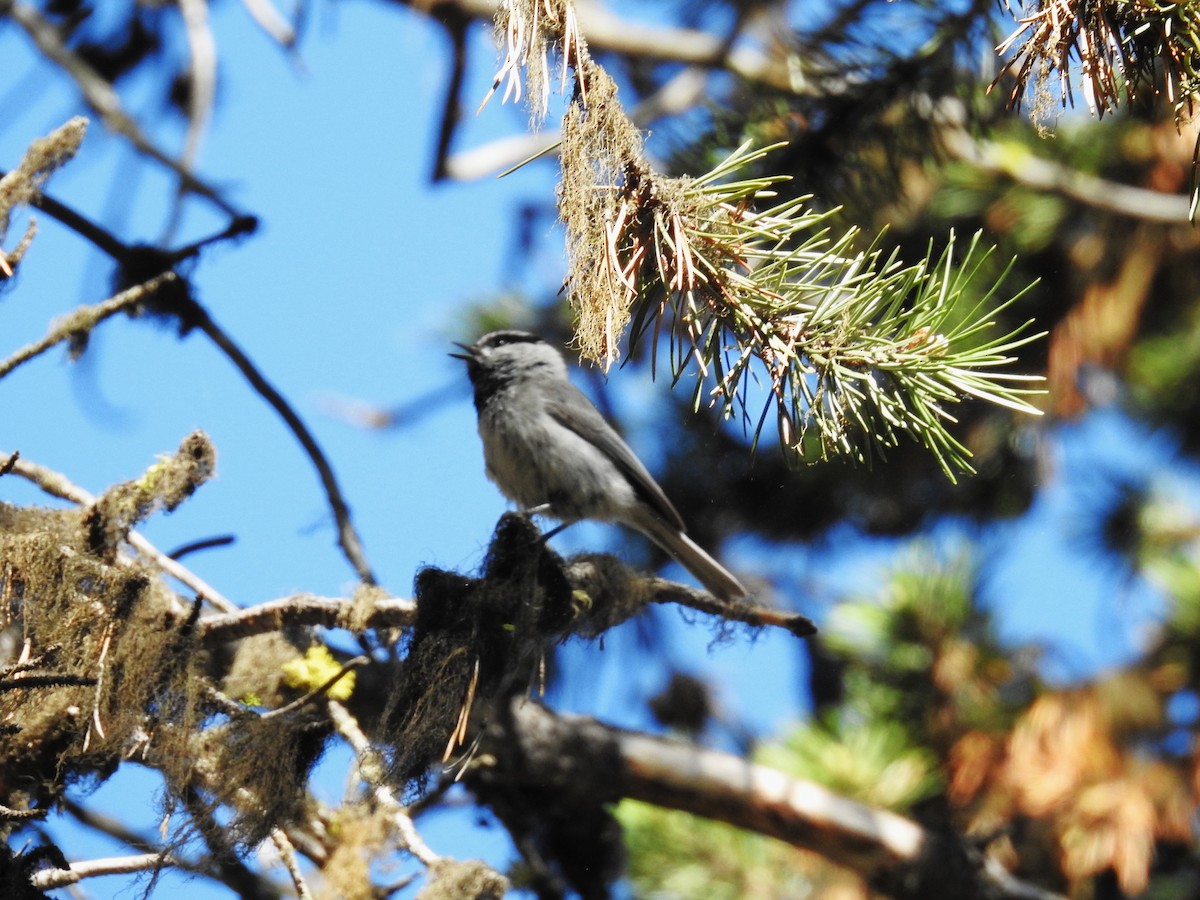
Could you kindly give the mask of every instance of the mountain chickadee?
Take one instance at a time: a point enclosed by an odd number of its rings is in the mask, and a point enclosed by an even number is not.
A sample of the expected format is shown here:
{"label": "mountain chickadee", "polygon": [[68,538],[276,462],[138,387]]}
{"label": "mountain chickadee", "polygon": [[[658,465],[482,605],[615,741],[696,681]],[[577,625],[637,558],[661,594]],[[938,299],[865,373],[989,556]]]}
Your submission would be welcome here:
{"label": "mountain chickadee", "polygon": [[533,334],[507,330],[488,333],[471,345],[457,344],[465,353],[451,355],[466,361],[472,385],[488,476],[507,497],[519,504],[527,514],[548,515],[569,525],[583,518],[620,523],[643,533],[693,574],[712,595],[729,602],[745,598],[747,593],[739,581],[686,535],[684,522],[644,466],[586,396],[569,381],[563,355]]}

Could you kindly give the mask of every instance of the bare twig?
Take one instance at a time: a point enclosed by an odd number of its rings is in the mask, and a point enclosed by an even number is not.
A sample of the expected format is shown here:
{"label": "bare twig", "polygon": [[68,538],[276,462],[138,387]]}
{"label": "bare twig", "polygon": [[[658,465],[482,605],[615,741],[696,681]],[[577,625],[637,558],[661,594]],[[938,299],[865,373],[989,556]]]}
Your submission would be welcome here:
{"label": "bare twig", "polygon": [[[187,112],[188,126],[183,149],[179,159],[179,168],[189,174],[194,172],[199,156],[201,142],[210,119],[215,99],[217,52],[208,17],[208,0],[177,0],[184,26],[189,52],[189,89],[187,97]],[[183,199],[187,188],[181,177],[175,204],[165,233],[173,233],[183,214]]]}
{"label": "bare twig", "polygon": [[338,671],[319,686],[297,699],[283,706],[260,715],[260,720],[268,720],[273,718],[285,716],[323,696],[339,681],[353,670],[367,664],[370,660],[365,656],[357,656],[344,663]]}
{"label": "bare twig", "polygon": [[[119,820],[84,806],[68,797],[64,797],[59,801],[63,809],[81,824],[124,844],[139,853],[159,855],[165,852],[156,841],[129,828],[127,824]],[[213,878],[217,877],[217,868],[210,858],[202,856],[197,861],[177,856],[173,858],[173,865],[180,869]]]}
{"label": "bare twig", "polygon": [[189,172],[194,168],[199,154],[201,139],[211,115],[215,98],[216,82],[216,46],[208,19],[207,1],[203,0],[179,0],[179,7],[185,26],[190,57],[190,85],[188,111],[189,124],[183,152],[180,159],[181,166]]}
{"label": "bare twig", "polygon": [[470,18],[461,14],[441,18],[451,42],[453,51],[451,75],[445,90],[441,121],[439,126],[433,177],[433,181],[437,182],[446,178],[452,138],[462,115],[461,97],[465,76],[467,57],[466,36]]}
{"label": "bare twig", "polygon": [[120,842],[141,853],[158,853],[156,841],[134,831],[124,822],[84,806],[69,797],[61,798],[62,809],[82,824]]}
{"label": "bare twig", "polygon": [[[215,321],[199,303],[188,300],[187,320],[209,337],[243,375],[255,390],[278,413],[312,462],[325,492],[336,523],[339,545],[362,581],[373,586],[376,582],[350,517],[350,511],[328,459],[303,421],[279,391],[271,385],[249,357]],[[166,272],[142,285],[121,293],[104,304],[78,311],[66,324],[65,332],[48,346],[97,323],[117,311],[140,300],[162,284],[179,277],[174,272]],[[103,229],[43,195],[36,204],[90,240],[121,264],[128,260],[131,250]],[[212,241],[240,235],[253,230],[257,223],[252,217],[238,216],[224,231],[212,238],[168,254],[163,258],[176,262],[194,255],[203,246]],[[75,317],[112,303],[117,307],[92,321],[77,322]],[[32,344],[11,359],[11,368],[25,361],[25,355],[34,356],[47,348]],[[0,363],[0,378],[7,374],[6,363]],[[131,291],[142,291],[136,296],[127,298]]]}
{"label": "bare twig", "polygon": [[72,863],[69,869],[50,869],[33,873],[30,878],[31,885],[39,890],[48,890],[74,884],[86,878],[117,874],[124,874],[154,870],[166,865],[174,865],[174,858],[168,854],[148,853],[129,856],[104,858]]}
{"label": "bare twig", "polygon": [[[579,33],[594,52],[605,52],[652,61],[685,63],[724,69],[747,81],[780,90],[798,92],[804,90],[805,81],[798,70],[799,60],[770,55],[752,47],[737,47],[725,53],[726,38],[697,29],[660,26],[630,21],[592,3],[578,5],[575,10]],[[435,4],[425,0],[402,0],[417,10],[425,13],[435,8],[438,16],[445,16],[447,6],[455,7],[471,17],[488,21],[494,19],[498,4],[495,0],[451,0]],[[818,88],[814,83],[806,87],[811,92]]]}
{"label": "bare twig", "polygon": [[351,520],[349,507],[342,493],[331,465],[314,437],[300,417],[274,386],[270,384],[250,359],[225,331],[217,325],[203,308],[196,303],[197,327],[213,341],[250,383],[253,388],[280,416],[299,442],[316,469],[336,522],[339,546],[362,581],[370,586],[377,583],[363,550],[361,542]]}
{"label": "bare twig", "polygon": [[279,853],[281,862],[289,874],[301,900],[311,900],[312,894],[301,872],[294,848],[283,830],[276,828],[271,831],[271,840]]}
{"label": "bare twig", "polygon": [[183,557],[199,551],[232,545],[236,539],[233,535],[221,535],[189,542],[170,551],[167,555],[170,559],[177,561]]}
{"label": "bare twig", "polygon": [[319,867],[325,867],[333,851],[327,844],[332,842],[319,813],[314,809],[307,814],[305,822],[286,827],[284,831],[294,848],[312,861]]}
{"label": "bare twig", "polygon": [[1098,177],[1038,156],[1031,151],[972,137],[964,127],[946,128],[940,138],[951,154],[989,173],[1005,176],[1018,184],[1063,196],[1088,207],[1140,220],[1170,224],[1185,224],[1189,222],[1189,196],[1182,194],[1171,194],[1129,185]]}
{"label": "bare twig", "polygon": [[51,496],[70,501],[78,505],[85,505],[95,502],[96,497],[84,489],[75,485],[60,473],[25,459],[18,459],[12,467],[12,473],[24,478],[32,483]]}
{"label": "bare twig", "polygon": [[[130,545],[165,572],[191,589],[214,607],[227,613],[236,611],[240,608],[183,565],[160,551],[138,532],[130,530],[126,538]],[[19,459],[13,467],[13,473],[25,478],[49,494],[85,506],[95,502],[97,498],[89,492],[71,482],[62,474],[24,459]]]}
{"label": "bare twig", "polygon": [[64,43],[58,29],[34,7],[9,0],[0,0],[0,16],[8,16],[24,30],[43,54],[57,67],[66,72],[74,81],[85,101],[102,119],[110,130],[128,139],[137,150],[173,171],[185,189],[208,199],[231,217],[238,217],[238,211],[214,188],[193,175],[184,161],[175,159],[157,146],[144,134],[134,118],[125,111],[113,86]]}
{"label": "bare twig", "polygon": [[426,867],[439,861],[442,857],[430,849],[419,835],[411,818],[392,790],[381,778],[383,767],[378,755],[371,746],[357,721],[341,703],[331,700],[328,707],[336,730],[344,737],[356,754],[359,771],[377,803],[384,809],[389,810],[391,821],[404,847]]}
{"label": "bare twig", "polygon": [[274,40],[287,50],[292,50],[296,42],[296,30],[288,23],[274,6],[267,0],[242,0],[242,4],[256,24]]}
{"label": "bare twig", "polygon": [[[42,191],[30,200],[29,205],[45,213],[90,242],[119,265],[125,265],[136,250],[123,242],[102,226],[81,213]],[[218,232],[172,251],[163,251],[164,259],[173,264],[196,257],[202,249],[215,243],[251,234],[257,229],[258,219],[252,215],[239,214],[232,218],[227,226]],[[8,173],[4,170],[0,170],[0,179]]]}
{"label": "bare twig", "polygon": [[[39,192],[30,205],[42,211],[92,243],[115,260],[121,259],[123,254],[128,253],[128,248],[107,230],[80,213],[60,202],[43,192]],[[4,170],[0,170],[0,179],[8,173]]]}
{"label": "bare twig", "polygon": [[23,810],[14,809],[0,804],[0,820],[30,820],[44,817],[49,810],[38,808]]}
{"label": "bare twig", "polygon": [[205,698],[218,710],[233,719],[244,718],[257,718],[258,714],[252,709],[245,705],[234,700],[210,684],[203,687]]}
{"label": "bare twig", "polygon": [[[635,573],[613,556],[584,554],[566,561],[565,571],[570,583],[589,591],[591,585],[607,585],[605,589],[626,598],[621,604],[621,618],[638,613],[649,603],[672,603],[732,621],[745,623],[755,627],[772,627],[784,629],[799,637],[809,637],[818,631],[812,620],[800,614],[746,601],[734,602],[723,601],[704,590],[663,578]],[[603,627],[610,627],[614,622],[610,620]],[[618,573],[619,580],[609,582]]]}
{"label": "bare twig", "polygon": [[238,605],[229,600],[199,576],[177,561],[159,550],[137,531],[131,531],[128,536],[129,544],[165,572],[189,588],[213,607],[227,613],[241,609]]}
{"label": "bare twig", "polygon": [[361,614],[357,608],[359,601],[354,598],[330,598],[301,594],[264,603],[224,615],[207,618],[199,622],[197,638],[201,645],[210,646],[259,634],[275,632],[290,626],[322,626],[332,628],[371,628],[402,627],[411,625],[416,616],[416,603],[411,600],[391,598],[376,600],[367,612]]}
{"label": "bare twig", "polygon": [[746,602],[730,603],[718,599],[707,592],[665,579],[655,578],[651,580],[652,586],[652,601],[658,603],[673,603],[733,621],[738,621],[757,627],[775,627],[784,629],[799,637],[807,637],[816,634],[818,629],[810,619],[800,614]]}
{"label": "bare twig", "polygon": [[68,674],[51,674],[49,675],[31,675],[8,679],[0,679],[0,692],[48,687],[77,686],[97,686],[97,678]]}
{"label": "bare twig", "polygon": [[[537,132],[506,137],[456,153],[447,159],[439,172],[442,178],[464,181],[474,180],[498,172],[507,172],[537,158],[554,158],[561,143],[561,128],[555,127]],[[670,79],[654,93],[637,104],[630,112],[630,119],[642,128],[660,119],[680,114],[693,107],[705,97],[706,73],[702,66],[689,66]]]}
{"label": "bare twig", "polygon": [[18,367],[58,344],[89,331],[106,319],[139,303],[163,285],[175,280],[178,276],[172,272],[166,272],[139,285],[134,286],[94,305],[81,307],[58,320],[45,337],[21,349],[0,363],[0,378],[4,377]]}

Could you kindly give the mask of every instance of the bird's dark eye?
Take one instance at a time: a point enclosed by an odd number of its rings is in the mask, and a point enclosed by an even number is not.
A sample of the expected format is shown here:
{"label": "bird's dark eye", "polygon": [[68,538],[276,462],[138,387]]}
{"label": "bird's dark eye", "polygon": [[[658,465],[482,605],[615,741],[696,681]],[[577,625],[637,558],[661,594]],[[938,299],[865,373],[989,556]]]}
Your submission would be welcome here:
{"label": "bird's dark eye", "polygon": [[535,335],[518,331],[501,331],[492,333],[480,339],[480,345],[489,348],[496,348],[512,344],[527,343],[542,343],[542,339]]}

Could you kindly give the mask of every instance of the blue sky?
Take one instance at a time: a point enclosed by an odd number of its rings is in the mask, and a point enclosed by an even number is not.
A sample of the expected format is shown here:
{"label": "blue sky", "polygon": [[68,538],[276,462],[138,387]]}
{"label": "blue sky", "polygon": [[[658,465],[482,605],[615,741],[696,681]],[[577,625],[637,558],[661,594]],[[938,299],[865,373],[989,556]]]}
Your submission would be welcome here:
{"label": "blue sky", "polygon": [[[493,290],[509,243],[506,214],[531,178],[430,189],[431,134],[445,61],[439,32],[418,19],[362,5],[323,9],[302,57],[310,75],[297,78],[234,3],[217,7],[215,24],[228,78],[203,162],[205,176],[229,187],[236,204],[263,217],[261,233],[240,246],[217,247],[194,271],[200,301],[307,417],[342,477],[375,564],[400,593],[423,559],[458,564],[478,550],[460,516],[486,498],[468,403],[447,403],[424,433],[365,434],[320,414],[317,401],[327,391],[388,405],[462,379],[458,364],[444,355],[457,330],[454,309]],[[337,593],[350,575],[331,544],[322,497],[294,442],[236,372],[199,337],[177,342],[170,332],[148,322],[119,319],[103,332],[82,366],[61,366],[61,353],[17,373],[1,401],[6,428],[28,457],[62,469],[93,489],[131,475],[195,427],[208,429],[221,453],[220,477],[183,517],[155,522],[163,541],[208,528],[238,531],[242,551],[260,564],[211,558],[195,565],[227,566],[250,601],[302,588]],[[18,287],[5,297],[6,333],[19,337],[42,334],[49,316],[103,296],[96,290],[103,263],[46,218]],[[51,191],[92,215],[123,206],[123,235],[155,239],[166,211],[149,207],[165,193],[149,177],[128,191],[129,150],[94,124],[81,157],[54,180]],[[26,138],[45,131],[71,113],[70,90],[5,128],[0,154],[15,161]],[[61,403],[82,421],[49,429],[43,413]],[[187,239],[209,232],[215,222],[207,217],[186,229]],[[495,109],[490,135],[512,125],[512,117]],[[229,499],[251,495],[260,502],[234,504],[239,518],[228,522]],[[360,90],[365,84],[393,84],[396,91]],[[501,507],[499,499],[480,519],[486,524]],[[407,530],[415,543],[398,541]]]}
{"label": "blue sky", "polygon": [[[450,341],[464,336],[467,309],[510,285],[515,203],[553,198],[554,166],[537,164],[504,179],[431,186],[428,179],[449,54],[444,34],[424,19],[381,4],[314,5],[310,31],[301,46],[302,73],[260,33],[237,2],[212,8],[222,73],[217,112],[200,163],[203,177],[226,187],[237,206],[262,218],[261,232],[247,241],[210,250],[193,271],[199,300],[302,413],[332,461],[377,574],[388,589],[403,597],[421,565],[474,569],[505,503],[485,478],[463,371],[447,354]],[[0,447],[61,471],[92,492],[137,474],[196,427],[208,431],[219,451],[219,476],[172,516],[154,518],[143,531],[164,550],[213,534],[236,533],[236,545],[188,558],[189,566],[244,606],[301,591],[343,596],[354,575],[339,553],[317,478],[290,434],[224,358],[200,335],[179,341],[168,328],[121,317],[100,328],[84,361],[68,366],[57,349],[0,382]],[[1072,548],[1071,520],[1078,499],[1072,473],[1105,464],[1143,472],[1172,462],[1174,449],[1163,437],[1139,434],[1115,413],[1057,433],[1043,448],[1053,485],[1027,517],[994,537],[1004,548],[987,584],[1003,633],[1015,640],[1053,642],[1057,678],[1077,677],[1129,654],[1155,599],[1144,591],[1120,601],[1109,595],[1105,573]],[[669,651],[681,666],[713,674],[721,702],[756,729],[774,731],[799,715],[803,664],[790,639],[773,635],[712,645],[712,630],[659,611],[669,623]],[[44,215],[18,284],[0,296],[0,358],[41,335],[52,317],[106,296],[104,260]],[[166,175],[132,164],[129,146],[94,123],[79,158],[51,180],[49,193],[109,225],[124,239],[156,240],[165,220]],[[24,38],[0,28],[0,168],[13,166],[27,143],[77,112],[73,87],[37,75]],[[629,670],[636,637],[627,629],[598,646],[572,646],[560,707],[597,712],[624,725],[641,721],[629,698],[657,685],[660,669]],[[868,593],[894,562],[899,542],[863,542],[846,528],[820,549],[796,550],[794,563],[831,597],[849,588]],[[447,399],[412,427],[385,432],[362,431],[324,413],[321,400],[331,392],[388,407],[442,389]],[[480,117],[469,116],[458,138],[462,149],[523,129],[524,115],[493,102]],[[473,30],[468,106],[489,87],[496,58],[483,27]],[[546,225],[539,274],[550,284],[562,270],[556,235]],[[619,532],[585,528],[567,536],[568,546],[620,546]],[[0,501],[41,503],[45,498],[15,478],[2,479]],[[180,240],[192,240],[224,224],[200,211],[186,218]],[[135,83],[125,94],[130,110],[154,118],[160,103]],[[459,855],[460,822],[428,837],[438,851]],[[172,124],[155,131],[162,143],[177,147],[182,131]],[[957,532],[951,524],[930,540],[952,546]],[[756,548],[736,549],[734,561],[752,562]],[[1194,475],[1177,468],[1177,476],[1194,493]],[[88,886],[93,897],[109,896],[99,881]],[[495,840],[473,853],[505,851]]]}

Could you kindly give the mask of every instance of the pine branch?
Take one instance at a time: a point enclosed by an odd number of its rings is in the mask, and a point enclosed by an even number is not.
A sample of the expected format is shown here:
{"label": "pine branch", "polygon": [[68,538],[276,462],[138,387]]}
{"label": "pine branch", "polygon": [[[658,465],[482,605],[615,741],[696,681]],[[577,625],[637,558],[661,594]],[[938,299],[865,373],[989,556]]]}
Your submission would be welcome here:
{"label": "pine branch", "polygon": [[[1032,117],[1043,118],[1055,104],[1074,106],[1073,79],[1078,78],[1085,103],[1093,116],[1102,117],[1106,111],[1137,102],[1144,94],[1163,95],[1172,104],[1177,128],[1190,118],[1200,97],[1200,1],[1190,0],[1040,0],[1032,11],[1022,7],[1017,28],[997,48],[997,54],[1008,59],[989,91],[1003,79],[1012,78],[1008,104],[1019,108],[1026,94],[1033,99]],[[1188,216],[1194,221],[1200,195],[1200,137],[1195,144]],[[1052,86],[1056,79],[1058,90],[1056,98]]]}
{"label": "pine branch", "polygon": [[1163,93],[1172,104],[1178,121],[1191,112],[1200,96],[1200,4],[1195,0],[1104,0],[1100,2],[1077,0],[1041,0],[1031,11],[1022,7],[1017,28],[997,48],[998,54],[1009,58],[996,82],[1008,75],[1014,79],[1008,102],[1017,107],[1026,93],[1034,97],[1034,115],[1041,114],[1052,101],[1050,81],[1057,78],[1062,105],[1074,105],[1073,78],[1078,76],[1086,104],[1093,115],[1102,116],[1106,111],[1137,100],[1142,93]]}
{"label": "pine branch", "polygon": [[[993,334],[995,317],[1018,297],[999,298],[1001,276],[978,295],[976,281],[989,254],[975,237],[956,262],[953,233],[944,252],[905,266],[894,254],[885,259],[876,245],[860,251],[858,230],[832,233],[828,214],[816,213],[802,197],[768,205],[785,176],[739,177],[772,149],[743,145],[705,176],[671,179],[653,171],[642,149],[642,135],[623,110],[613,81],[590,57],[568,0],[506,0],[497,13],[497,27],[508,49],[492,90],[505,84],[504,99],[528,96],[534,121],[545,115],[551,56],[558,52],[564,89],[570,67],[575,88],[562,126],[560,212],[568,235],[568,294],[578,316],[576,331],[581,354],[608,367],[618,358],[621,336],[630,328],[630,345],[647,338],[654,360],[665,328],[672,379],[696,372],[694,406],[717,405],[753,428],[755,444],[773,410],[781,444],[793,463],[844,455],[867,462],[909,435],[930,450],[950,479],[970,469],[970,451],[953,436],[951,407],[970,397],[1032,415],[1039,412],[1027,400],[1040,378],[999,371],[1014,362],[1011,352],[1037,338],[1027,324],[1009,333]],[[769,397],[758,414],[751,390],[753,381],[765,384]],[[533,86],[522,90],[522,72]]]}

